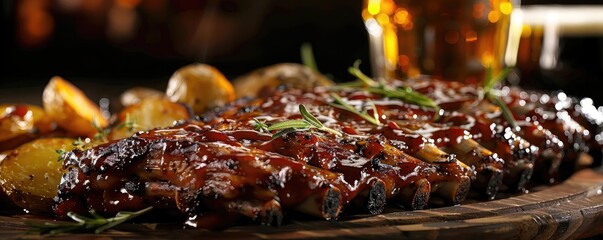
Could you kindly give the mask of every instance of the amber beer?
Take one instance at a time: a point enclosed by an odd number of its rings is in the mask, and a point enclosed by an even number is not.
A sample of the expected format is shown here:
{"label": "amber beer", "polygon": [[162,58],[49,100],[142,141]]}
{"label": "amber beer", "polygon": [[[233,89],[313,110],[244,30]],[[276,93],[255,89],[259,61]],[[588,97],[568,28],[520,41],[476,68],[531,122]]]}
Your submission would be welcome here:
{"label": "amber beer", "polygon": [[[497,73],[503,66],[503,60],[507,39],[510,15],[514,5],[508,0],[365,0],[362,14],[371,37],[371,51],[374,75],[404,79],[424,74],[447,80],[467,82],[480,82],[485,76],[485,70],[490,67]],[[378,23],[381,29],[375,30],[374,23]],[[381,36],[375,36],[376,32]]]}

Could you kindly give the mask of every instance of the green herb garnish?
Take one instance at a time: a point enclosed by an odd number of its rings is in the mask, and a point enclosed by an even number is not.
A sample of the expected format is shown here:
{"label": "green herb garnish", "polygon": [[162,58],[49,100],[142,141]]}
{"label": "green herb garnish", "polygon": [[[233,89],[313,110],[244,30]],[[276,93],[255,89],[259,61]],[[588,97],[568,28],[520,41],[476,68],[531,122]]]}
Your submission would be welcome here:
{"label": "green herb garnish", "polygon": [[72,143],[73,146],[76,147],[81,147],[85,145],[86,144],[85,141],[83,141],[79,136],[78,139],[73,142]]}
{"label": "green herb garnish", "polygon": [[96,119],[93,119],[92,122],[92,126],[96,129],[97,133],[94,136],[95,139],[99,141],[107,142],[108,141],[107,137],[110,131],[109,129],[104,129],[100,127]]}
{"label": "green herb garnish", "polygon": [[132,132],[137,129],[140,129],[141,127],[138,123],[138,118],[136,117],[131,118],[130,114],[126,114],[125,117],[125,121],[116,126],[116,129],[120,130],[124,128],[125,128],[130,132]]}
{"label": "green herb garnish", "polygon": [[440,107],[435,102],[435,101],[427,96],[415,91],[409,87],[398,87],[396,88],[389,86],[382,82],[378,82],[365,75],[359,68],[360,62],[358,59],[351,68],[348,69],[349,73],[358,78],[358,81],[342,84],[338,84],[337,88],[347,88],[362,89],[374,94],[378,94],[388,98],[393,98],[398,99],[424,107],[434,108],[438,112]]}
{"label": "green herb garnish", "polygon": [[289,120],[281,122],[276,123],[271,125],[266,128],[268,131],[281,130],[272,135],[273,139],[277,138],[286,134],[292,132],[300,130],[306,130],[315,129],[331,133],[341,137],[342,133],[336,130],[329,128],[325,126],[315,117],[307,111],[306,107],[302,103],[299,106],[300,115],[301,114],[303,119]]}
{"label": "green herb garnish", "polygon": [[512,127],[514,131],[518,128],[518,126],[516,122],[512,113],[506,104],[501,98],[500,96],[491,96],[490,99],[497,105],[501,108],[503,116],[511,126]]}
{"label": "green herb garnish", "polygon": [[75,149],[83,150],[86,146],[86,144],[87,144],[89,140],[88,139],[86,140],[82,140],[82,139],[78,137],[78,139],[76,139],[73,143],[72,141],[72,145],[73,145]]}
{"label": "green herb garnish", "polygon": [[93,232],[97,234],[114,227],[126,221],[139,216],[151,210],[151,206],[136,212],[122,211],[117,213],[115,217],[109,218],[105,218],[96,213],[92,210],[90,211],[91,217],[84,216],[71,212],[66,215],[77,222],[56,223],[52,222],[38,223],[27,222],[25,223],[31,227],[31,232],[35,232],[41,234],[55,234],[79,232]]}
{"label": "green herb garnish", "polygon": [[90,146],[91,141],[90,138],[87,138],[83,139],[79,137],[71,144],[73,145],[75,149],[82,150],[83,150],[90,147],[91,145]]}
{"label": "green herb garnish", "polygon": [[259,131],[260,132],[269,132],[268,129],[268,125],[266,123],[255,118],[252,118],[253,122],[252,124],[255,130]]}
{"label": "green herb garnish", "polygon": [[310,43],[304,43],[301,47],[301,56],[302,64],[311,69],[317,72],[319,72],[315,59],[313,52],[312,47]]}
{"label": "green herb garnish", "polygon": [[361,112],[342,99],[339,95],[333,93],[330,95],[334,98],[335,102],[333,103],[329,103],[331,106],[345,110],[346,110],[355,114],[359,116],[368,122],[375,125],[380,125],[381,123],[380,124],[378,113],[375,105],[374,102],[370,101],[371,106],[373,111],[373,116],[372,116],[365,112]]}
{"label": "green herb garnish", "polygon": [[487,95],[490,94],[495,84],[501,81],[506,78],[506,76],[510,73],[511,69],[511,68],[506,67],[508,68],[503,69],[500,73],[493,77],[492,74],[492,69],[490,66],[487,70],[486,80],[484,81],[483,90],[482,88],[483,94],[483,95]]}
{"label": "green herb garnish", "polygon": [[486,97],[492,102],[496,105],[500,107],[504,118],[509,123],[513,130],[517,129],[518,126],[516,122],[512,113],[505,102],[502,100],[501,96],[493,91],[494,85],[507,77],[511,70],[511,68],[507,68],[503,69],[500,73],[493,77],[492,74],[492,69],[490,66],[487,70],[486,78],[479,98],[482,99]]}
{"label": "green herb garnish", "polygon": [[359,67],[361,63],[361,60],[356,60],[353,65],[353,66],[348,68],[348,72],[354,76],[358,78],[358,80],[362,82],[367,87],[382,87],[385,85],[384,84],[373,80],[373,79],[369,77],[362,72]]}
{"label": "green herb garnish", "polygon": [[58,154],[57,162],[58,161],[62,161],[63,159],[63,155],[67,152],[63,149],[58,149],[54,151]]}
{"label": "green herb garnish", "polygon": [[439,110],[439,106],[435,102],[435,101],[428,97],[422,94],[415,91],[408,87],[403,87],[394,89],[390,87],[381,87],[377,88],[368,88],[367,91],[371,93],[378,94],[390,98],[401,99],[404,101],[411,103],[416,104],[420,106],[433,108],[437,111]]}

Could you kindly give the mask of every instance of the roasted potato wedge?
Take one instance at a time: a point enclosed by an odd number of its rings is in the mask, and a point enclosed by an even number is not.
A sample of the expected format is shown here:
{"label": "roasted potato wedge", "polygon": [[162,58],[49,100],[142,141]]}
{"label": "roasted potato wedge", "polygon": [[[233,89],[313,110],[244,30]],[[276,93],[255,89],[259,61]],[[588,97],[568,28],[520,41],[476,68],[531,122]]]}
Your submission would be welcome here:
{"label": "roasted potato wedge", "polygon": [[194,114],[200,114],[213,107],[220,106],[235,100],[235,91],[231,84],[220,71],[213,67],[205,64],[191,64],[178,69],[170,78],[167,86],[166,93],[170,100],[177,102],[182,102],[188,104],[193,110]]}
{"label": "roasted potato wedge", "polygon": [[57,150],[71,151],[74,148],[73,143],[75,139],[61,138],[40,138],[22,145],[10,152],[7,156],[0,164],[0,185],[12,201],[18,206],[33,212],[40,213],[49,213],[52,211],[53,199],[57,193],[58,187],[63,171]]}
{"label": "roasted potato wedge", "polygon": [[53,131],[56,125],[47,115],[43,109],[37,106],[24,104],[4,104],[0,106],[0,151],[12,149],[24,143],[39,137],[40,135],[47,134]]}
{"label": "roasted potato wedge", "polygon": [[103,128],[108,125],[108,120],[105,119],[99,107],[93,102],[78,88],[67,81],[60,77],[53,77],[43,91],[43,105],[45,110],[50,117],[57,122],[57,124],[68,132],[77,136],[93,137],[98,131],[93,124],[94,121],[98,127]]}
{"label": "roasted potato wedge", "polygon": [[[2,189],[0,186],[0,195],[0,210],[11,209],[12,209],[16,208],[12,202],[6,194]],[[0,165],[4,159],[9,153],[8,151],[3,151],[5,152],[0,152]]]}
{"label": "roasted potato wedge", "polygon": [[331,86],[335,83],[323,75],[303,65],[294,63],[281,63],[258,69],[235,79],[233,83],[237,97],[256,97],[263,91],[270,91],[281,85],[288,87],[302,89],[311,89],[318,86]]}
{"label": "roasted potato wedge", "polygon": [[191,119],[193,115],[189,107],[185,104],[173,102],[166,98],[146,98],[136,104],[123,109],[116,117],[115,126],[113,127],[108,135],[108,140],[122,139],[130,136],[135,132],[139,131],[172,126],[176,120]]}
{"label": "roasted potato wedge", "polygon": [[137,104],[144,99],[151,98],[163,98],[167,97],[164,92],[157,90],[149,88],[143,87],[135,87],[127,90],[122,93],[120,97],[120,102],[122,107],[126,107]]}

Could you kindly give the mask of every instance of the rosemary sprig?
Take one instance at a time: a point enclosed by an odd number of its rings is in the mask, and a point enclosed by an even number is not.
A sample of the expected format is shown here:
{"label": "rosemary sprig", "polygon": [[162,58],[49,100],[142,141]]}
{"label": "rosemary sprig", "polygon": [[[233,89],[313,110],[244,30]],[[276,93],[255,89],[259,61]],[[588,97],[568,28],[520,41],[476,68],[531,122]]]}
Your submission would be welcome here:
{"label": "rosemary sprig", "polygon": [[311,124],[311,123],[305,120],[288,120],[286,121],[280,122],[270,125],[268,128],[269,131],[286,129],[289,128],[299,129],[308,128],[314,125]]}
{"label": "rosemary sprig", "polygon": [[77,138],[79,139],[77,139],[73,142],[72,143],[73,146],[77,148],[80,147],[84,146],[87,143],[79,137]]}
{"label": "rosemary sprig", "polygon": [[379,125],[382,123],[379,121],[380,115],[379,117],[379,113],[375,104],[372,100],[369,100],[369,104],[371,108],[371,109],[373,112],[373,116],[372,116],[376,121],[377,125]]}
{"label": "rosemary sprig", "polygon": [[294,128],[286,128],[279,131],[274,134],[273,133],[272,139],[275,139],[292,132],[298,131]]}
{"label": "rosemary sprig", "polygon": [[360,61],[358,59],[351,68],[348,69],[349,73],[358,78],[358,81],[348,83],[340,84],[336,87],[341,88],[346,88],[363,89],[371,93],[381,95],[385,97],[398,99],[424,107],[434,108],[438,113],[439,107],[435,102],[435,101],[427,96],[417,92],[408,87],[398,87],[396,88],[389,86],[382,82],[378,82],[365,75],[359,68]]}
{"label": "rosemary sprig", "polygon": [[506,77],[510,72],[512,68],[507,68],[503,69],[500,73],[493,77],[492,74],[492,69],[490,66],[487,71],[486,78],[483,85],[482,92],[480,95],[480,99],[486,97],[496,105],[500,107],[504,118],[509,123],[513,130],[517,129],[518,126],[516,122],[512,113],[505,102],[502,99],[500,95],[492,91],[495,84],[506,78]]}
{"label": "rosemary sprig", "polygon": [[91,140],[92,139],[88,138],[83,139],[79,137],[74,141],[72,143],[73,148],[79,150],[84,150],[94,145]]}
{"label": "rosemary sprig", "polygon": [[518,128],[518,124],[516,122],[512,113],[505,102],[502,100],[500,96],[496,96],[492,95],[490,98],[493,102],[501,108],[503,116],[511,126],[513,130],[514,130]]}
{"label": "rosemary sprig", "polygon": [[126,114],[126,120],[124,123],[124,125],[128,131],[132,132],[133,131],[136,129],[138,129],[141,127],[138,123],[138,119],[136,116],[133,118],[131,118],[129,114]]}
{"label": "rosemary sprig", "polygon": [[138,123],[138,119],[136,116],[132,118],[128,112],[125,116],[125,121],[116,126],[116,129],[120,130],[124,128],[125,128],[130,132],[132,132],[137,129],[140,129],[141,127]]}
{"label": "rosemary sprig", "polygon": [[252,118],[253,122],[252,124],[255,130],[259,131],[260,132],[269,132],[268,129],[268,125],[266,123],[255,118]]}
{"label": "rosemary sprig", "polygon": [[394,89],[386,86],[387,87],[383,87],[375,88],[376,87],[367,88],[368,92],[381,95],[385,97],[392,98],[401,99],[404,101],[411,103],[416,104],[420,106],[433,108],[437,111],[439,110],[439,106],[435,102],[435,101],[428,97],[415,91],[408,87],[403,87]]}
{"label": "rosemary sprig", "polygon": [[266,128],[268,131],[272,131],[279,130],[279,131],[272,135],[273,139],[277,138],[286,134],[292,132],[300,130],[305,130],[316,129],[320,131],[325,131],[341,137],[342,133],[334,129],[324,126],[316,117],[309,113],[305,106],[300,103],[299,108],[300,114],[302,115],[302,119],[289,120],[281,122],[276,123],[271,125]]}
{"label": "rosemary sprig", "polygon": [[361,62],[361,60],[356,60],[353,65],[353,66],[348,68],[348,72],[352,75],[358,78],[358,80],[362,82],[365,86],[366,87],[380,87],[385,85],[383,84],[373,80],[362,72],[359,67]]}
{"label": "rosemary sprig", "polygon": [[381,125],[376,107],[374,103],[375,102],[370,101],[371,106],[373,111],[373,116],[372,116],[365,112],[361,112],[342,99],[339,95],[333,93],[330,95],[334,98],[335,102],[333,103],[329,103],[331,106],[345,110],[346,110],[355,114],[359,116],[368,122],[375,125]]}
{"label": "rosemary sprig", "polygon": [[511,68],[508,67],[502,70],[500,73],[493,77],[492,74],[492,69],[490,66],[487,70],[486,80],[484,81],[483,90],[482,88],[483,94],[483,95],[487,95],[490,94],[495,84],[501,81],[506,78],[506,76],[510,73],[511,69]]}
{"label": "rosemary sprig", "polygon": [[108,138],[107,137],[110,131],[110,129],[104,129],[99,126],[99,124],[96,119],[93,119],[91,123],[92,123],[92,126],[96,129],[97,133],[94,136],[95,139],[99,141],[107,142],[108,140]]}
{"label": "rosemary sprig", "polygon": [[300,114],[302,115],[303,119],[307,121],[315,127],[317,128],[321,128],[325,126],[316,118],[316,117],[311,114],[303,104],[300,104],[299,107]]}
{"label": "rosemary sprig", "polygon": [[302,64],[311,69],[317,72],[319,72],[314,56],[312,47],[310,43],[304,43],[301,47],[300,51],[301,56]]}
{"label": "rosemary sprig", "polygon": [[39,223],[26,222],[31,228],[31,232],[35,232],[41,234],[51,234],[51,235],[64,233],[81,232],[88,232],[92,231],[97,234],[114,227],[126,221],[139,216],[151,210],[151,206],[136,212],[122,211],[117,213],[115,217],[109,218],[105,218],[96,213],[92,210],[90,211],[91,217],[87,217],[71,212],[66,215],[77,222],[60,223],[46,222],[41,224]]}
{"label": "rosemary sprig", "polygon": [[67,152],[63,149],[58,149],[54,151],[58,154],[57,162],[58,161],[62,161],[64,159],[63,155]]}

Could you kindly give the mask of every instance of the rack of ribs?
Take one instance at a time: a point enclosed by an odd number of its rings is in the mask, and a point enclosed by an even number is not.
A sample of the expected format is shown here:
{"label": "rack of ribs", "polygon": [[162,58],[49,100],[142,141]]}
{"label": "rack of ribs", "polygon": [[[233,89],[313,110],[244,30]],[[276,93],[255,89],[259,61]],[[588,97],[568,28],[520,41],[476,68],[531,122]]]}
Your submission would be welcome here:
{"label": "rack of ribs", "polygon": [[[587,103],[578,109],[575,101],[565,105],[563,109],[555,108],[562,100],[541,101],[533,106],[521,102],[527,99],[523,91],[508,88],[509,93],[504,99],[510,107],[519,127],[515,130],[506,120],[497,106],[480,98],[476,86],[432,80],[412,80],[388,83],[393,87],[402,86],[409,87],[434,99],[442,109],[434,109],[356,89],[317,87],[307,89],[265,88],[257,98],[242,98],[227,105],[207,112],[194,121],[181,121],[171,127],[138,132],[129,138],[113,141],[85,150],[74,150],[63,155],[66,172],[61,181],[54,211],[59,216],[65,216],[68,211],[82,212],[93,209],[102,214],[112,214],[124,210],[136,210],[153,205],[157,210],[174,211],[190,226],[210,228],[232,224],[243,217],[270,225],[280,225],[287,212],[296,212],[324,219],[335,219],[348,212],[379,214],[388,206],[399,206],[411,210],[462,203],[471,191],[486,199],[494,199],[499,191],[515,192],[524,189],[535,171],[536,179],[546,182],[555,176],[562,161],[575,161],[575,153],[601,150],[601,145],[588,132],[600,131],[594,116],[585,113]],[[306,126],[278,134],[259,125],[270,126],[281,122],[303,118],[300,105],[332,132]],[[557,112],[554,116],[547,116],[546,111]],[[373,121],[367,120],[366,116],[374,116]]]}

